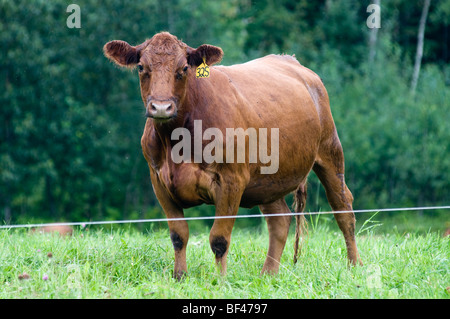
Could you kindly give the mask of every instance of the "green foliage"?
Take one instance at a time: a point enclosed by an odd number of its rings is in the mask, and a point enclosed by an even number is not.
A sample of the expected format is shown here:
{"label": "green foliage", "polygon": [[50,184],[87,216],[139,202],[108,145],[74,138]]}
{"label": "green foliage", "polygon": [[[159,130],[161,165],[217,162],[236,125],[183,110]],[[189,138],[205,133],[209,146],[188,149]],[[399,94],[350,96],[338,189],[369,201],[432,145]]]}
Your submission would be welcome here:
{"label": "green foliage", "polygon": [[[0,158],[0,217],[8,221],[109,219],[163,217],[149,182],[148,168],[140,149],[140,137],[145,120],[137,75],[131,71],[120,70],[104,58],[101,47],[109,40],[121,39],[137,45],[159,31],[168,30],[193,47],[206,43],[221,46],[225,53],[223,64],[239,63],[270,53],[295,54],[299,61],[319,74],[328,89],[334,116],[345,152],[348,184],[355,197],[355,208],[388,207],[407,205],[448,204],[450,184],[449,129],[450,74],[449,1],[432,1],[426,29],[423,63],[416,94],[411,96],[409,89],[422,2],[411,3],[405,0],[381,1],[381,24],[375,44],[375,59],[369,63],[369,30],[366,26],[368,1],[344,0],[311,1],[275,0],[192,1],[186,0],[124,2],[115,0],[100,4],[92,0],[77,1],[81,11],[81,29],[69,29],[66,25],[68,3],[64,1],[12,1],[0,0]],[[308,209],[313,210],[328,210],[325,195],[313,173],[310,178]],[[212,207],[204,206],[187,211],[188,216],[213,214]],[[241,226],[257,225],[261,222],[255,220],[238,222]]]}

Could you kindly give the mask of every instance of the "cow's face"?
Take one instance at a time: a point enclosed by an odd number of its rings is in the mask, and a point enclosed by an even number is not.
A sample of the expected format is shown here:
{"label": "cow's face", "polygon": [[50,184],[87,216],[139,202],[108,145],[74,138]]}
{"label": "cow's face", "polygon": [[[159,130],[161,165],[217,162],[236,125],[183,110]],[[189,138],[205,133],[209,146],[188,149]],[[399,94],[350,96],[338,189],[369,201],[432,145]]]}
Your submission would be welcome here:
{"label": "cow's face", "polygon": [[220,48],[205,44],[195,49],[188,46],[169,33],[163,31],[138,46],[131,46],[126,42],[118,40],[108,42],[104,47],[104,52],[107,57],[118,65],[125,67],[137,68],[139,73],[141,93],[142,99],[146,108],[146,116],[152,118],[158,122],[168,122],[177,115],[178,109],[184,100],[186,93],[189,72],[195,72],[195,68],[205,61],[209,66],[222,60],[223,53]]}

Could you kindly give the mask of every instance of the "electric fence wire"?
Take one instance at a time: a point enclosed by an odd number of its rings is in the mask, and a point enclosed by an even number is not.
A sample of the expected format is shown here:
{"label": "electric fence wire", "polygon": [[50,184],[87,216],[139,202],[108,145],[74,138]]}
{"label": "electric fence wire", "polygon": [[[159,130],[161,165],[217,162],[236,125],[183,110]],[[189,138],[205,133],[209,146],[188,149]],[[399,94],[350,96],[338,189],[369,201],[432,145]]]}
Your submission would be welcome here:
{"label": "electric fence wire", "polygon": [[190,217],[168,218],[137,219],[127,220],[97,221],[71,222],[49,223],[22,224],[12,225],[0,225],[0,229],[27,228],[53,226],[81,226],[96,225],[119,224],[144,223],[152,223],[174,221],[186,221],[205,220],[228,219],[235,218],[233,219],[252,218],[273,217],[307,215],[320,215],[331,214],[350,213],[352,212],[356,214],[363,213],[390,212],[413,211],[438,210],[445,210],[450,209],[450,206],[430,206],[428,207],[405,207],[393,208],[371,209],[336,211],[310,212],[295,212],[285,213],[263,214],[230,215],[222,216],[200,216]]}

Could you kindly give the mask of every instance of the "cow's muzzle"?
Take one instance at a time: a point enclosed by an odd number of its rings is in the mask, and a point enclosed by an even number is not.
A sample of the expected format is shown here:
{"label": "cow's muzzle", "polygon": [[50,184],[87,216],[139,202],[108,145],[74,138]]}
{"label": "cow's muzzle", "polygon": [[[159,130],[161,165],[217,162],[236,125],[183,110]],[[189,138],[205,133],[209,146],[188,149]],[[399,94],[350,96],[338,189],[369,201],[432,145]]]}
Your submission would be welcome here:
{"label": "cow's muzzle", "polygon": [[176,106],[174,101],[170,100],[160,101],[154,100],[150,100],[146,108],[146,117],[155,118],[153,119],[162,120],[166,120],[176,116]]}

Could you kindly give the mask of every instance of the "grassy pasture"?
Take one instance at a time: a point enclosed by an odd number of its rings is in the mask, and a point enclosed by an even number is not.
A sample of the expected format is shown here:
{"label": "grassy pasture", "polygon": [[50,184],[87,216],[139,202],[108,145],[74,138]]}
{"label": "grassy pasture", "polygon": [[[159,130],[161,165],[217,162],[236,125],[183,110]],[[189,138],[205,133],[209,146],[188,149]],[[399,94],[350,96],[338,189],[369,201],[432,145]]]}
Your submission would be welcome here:
{"label": "grassy pasture", "polygon": [[163,227],[140,232],[129,227],[89,229],[86,233],[76,229],[72,237],[63,238],[47,234],[32,234],[25,230],[0,230],[0,298],[114,298],[278,298],[423,298],[450,299],[450,237],[443,237],[441,232],[400,232],[394,227],[379,226],[371,220],[357,227],[357,241],[364,266],[348,268],[343,237],[331,217],[311,220],[309,224],[309,235],[305,241],[301,256],[297,264],[292,264],[293,242],[292,230],[281,262],[280,273],[276,276],[260,276],[268,244],[268,235],[265,227],[234,229],[228,261],[228,274],[224,278],[218,274],[208,240],[208,229],[192,233],[189,243],[187,255],[189,275],[183,282],[177,282],[171,278],[173,266],[173,251],[167,229]]}

